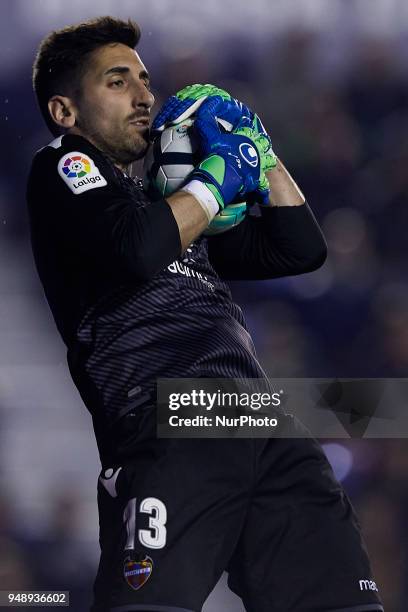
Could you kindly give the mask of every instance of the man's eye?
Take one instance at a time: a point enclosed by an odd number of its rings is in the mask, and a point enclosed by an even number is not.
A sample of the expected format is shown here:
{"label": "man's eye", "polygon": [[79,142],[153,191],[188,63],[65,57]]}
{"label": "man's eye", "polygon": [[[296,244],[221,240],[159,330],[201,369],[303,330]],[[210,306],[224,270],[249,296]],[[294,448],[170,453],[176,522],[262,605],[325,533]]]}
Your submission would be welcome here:
{"label": "man's eye", "polygon": [[113,81],[110,84],[110,86],[121,87],[123,84],[124,86],[124,81],[121,79]]}

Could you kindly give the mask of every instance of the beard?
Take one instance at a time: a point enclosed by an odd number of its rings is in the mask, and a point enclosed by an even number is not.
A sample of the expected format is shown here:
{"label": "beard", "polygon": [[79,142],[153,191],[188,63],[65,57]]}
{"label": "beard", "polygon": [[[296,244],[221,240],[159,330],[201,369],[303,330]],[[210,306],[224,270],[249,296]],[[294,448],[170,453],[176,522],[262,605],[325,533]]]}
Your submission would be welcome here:
{"label": "beard", "polygon": [[106,130],[97,127],[92,120],[88,120],[84,116],[76,123],[80,129],[83,136],[87,138],[101,151],[107,155],[112,162],[121,165],[128,165],[141,158],[146,154],[149,144],[149,128],[139,130],[133,127],[128,121],[111,126]]}

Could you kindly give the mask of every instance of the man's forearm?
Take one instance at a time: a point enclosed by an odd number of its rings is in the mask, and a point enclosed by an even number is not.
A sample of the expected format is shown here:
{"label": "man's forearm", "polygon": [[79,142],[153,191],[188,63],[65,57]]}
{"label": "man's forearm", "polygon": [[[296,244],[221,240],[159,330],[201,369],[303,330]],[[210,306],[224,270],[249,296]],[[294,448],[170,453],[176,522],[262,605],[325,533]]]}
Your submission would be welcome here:
{"label": "man's forearm", "polygon": [[298,206],[304,204],[305,199],[302,193],[286,169],[282,162],[278,159],[277,166],[265,174],[268,179],[270,191],[269,200],[269,206],[273,207],[278,206]]}
{"label": "man's forearm", "polygon": [[179,229],[182,253],[208,226],[208,219],[202,207],[193,195],[184,191],[178,191],[167,198],[167,201],[171,208]]}
{"label": "man's forearm", "polygon": [[[182,252],[208,227],[208,219],[202,207],[193,195],[184,191],[178,191],[167,198],[167,201],[171,208],[179,229]],[[304,204],[305,198],[288,172],[279,159],[277,166],[272,170],[267,173],[270,190],[269,202],[271,207],[278,206],[298,206]]]}

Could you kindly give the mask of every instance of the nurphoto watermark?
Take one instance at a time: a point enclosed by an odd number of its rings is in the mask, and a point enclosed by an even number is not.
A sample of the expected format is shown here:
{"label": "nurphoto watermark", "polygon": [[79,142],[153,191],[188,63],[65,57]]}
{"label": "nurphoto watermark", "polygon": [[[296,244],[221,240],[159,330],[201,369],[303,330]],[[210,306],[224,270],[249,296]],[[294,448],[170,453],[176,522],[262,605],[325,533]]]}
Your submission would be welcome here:
{"label": "nurphoto watermark", "polygon": [[325,438],[398,438],[408,437],[408,379],[198,379],[159,379],[157,386],[157,437],[171,438],[216,437],[303,437],[311,436]]}

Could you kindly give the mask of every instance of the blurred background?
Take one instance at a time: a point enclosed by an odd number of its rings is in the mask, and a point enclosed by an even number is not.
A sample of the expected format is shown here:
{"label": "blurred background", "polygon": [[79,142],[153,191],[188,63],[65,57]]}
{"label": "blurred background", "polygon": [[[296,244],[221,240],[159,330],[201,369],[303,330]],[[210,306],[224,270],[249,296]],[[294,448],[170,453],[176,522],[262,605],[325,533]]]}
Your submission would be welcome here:
{"label": "blurred background", "polygon": [[[96,487],[99,466],[91,422],[67,371],[64,348],[50,314],[31,259],[25,203],[25,182],[33,153],[52,139],[37,110],[31,88],[31,66],[38,43],[52,29],[105,13],[138,20],[143,30],[139,51],[150,72],[158,108],[167,95],[192,82],[211,82],[225,88],[258,111],[270,133],[274,147],[300,185],[325,232],[329,248],[329,259],[319,271],[301,277],[252,283],[233,283],[233,294],[244,309],[261,362],[271,377],[405,377],[408,366],[407,196],[408,190],[408,4],[403,0],[233,0],[192,3],[185,0],[151,0],[145,3],[126,0],[71,0],[69,4],[60,0],[1,0],[0,5],[0,122],[3,145],[0,156],[0,589],[70,589],[72,611],[87,611],[98,557]],[[358,510],[387,612],[405,612],[408,593],[408,447],[407,440],[331,440],[324,443],[329,458]],[[204,612],[242,612],[240,601],[226,589],[224,577],[206,603]]]}

